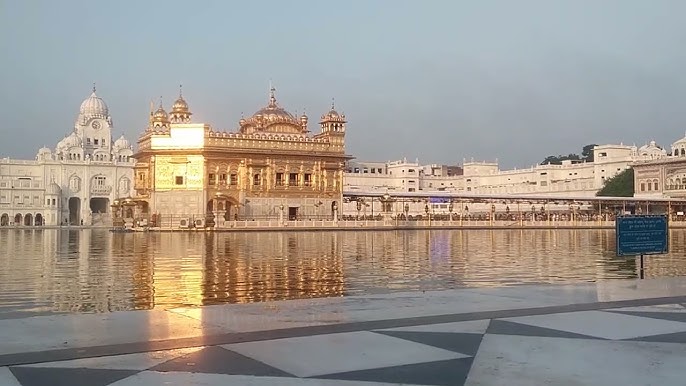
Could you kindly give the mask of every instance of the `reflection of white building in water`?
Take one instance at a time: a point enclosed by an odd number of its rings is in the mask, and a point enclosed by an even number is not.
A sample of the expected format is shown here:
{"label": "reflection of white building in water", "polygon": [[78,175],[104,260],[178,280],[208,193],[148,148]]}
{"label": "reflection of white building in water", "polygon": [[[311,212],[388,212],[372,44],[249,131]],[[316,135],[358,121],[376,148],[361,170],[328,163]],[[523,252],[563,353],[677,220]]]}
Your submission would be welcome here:
{"label": "reflection of white building in water", "polygon": [[501,170],[497,162],[485,162],[465,161],[459,166],[435,165],[422,165],[418,161],[410,162],[406,160],[382,163],[378,162],[350,162],[344,176],[344,191],[351,193],[387,192],[391,195],[395,192],[448,192],[484,195],[506,195],[584,196],[593,196],[603,186],[604,182],[636,162],[667,158],[667,152],[652,142],[642,147],[622,145],[599,145],[594,148],[594,162],[581,162],[563,161],[561,165],[537,165],[523,169]]}
{"label": "reflection of white building in water", "polygon": [[74,225],[107,225],[110,221],[110,204],[115,198],[130,196],[133,177],[133,149],[124,136],[112,141],[112,121],[107,105],[95,92],[95,87],[92,93],[82,104],[72,133],[59,142],[54,151],[46,147],[40,149],[35,160],[11,160],[7,158],[0,159],[0,225],[58,225],[68,223]]}

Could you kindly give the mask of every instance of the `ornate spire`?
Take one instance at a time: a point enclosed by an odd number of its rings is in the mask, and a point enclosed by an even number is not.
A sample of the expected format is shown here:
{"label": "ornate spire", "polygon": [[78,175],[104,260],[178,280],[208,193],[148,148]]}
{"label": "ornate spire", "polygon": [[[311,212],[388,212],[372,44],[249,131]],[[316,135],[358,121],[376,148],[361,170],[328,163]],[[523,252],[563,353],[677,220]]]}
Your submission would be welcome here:
{"label": "ornate spire", "polygon": [[276,89],[273,86],[271,81],[270,79],[270,83],[269,102],[269,107],[276,107],[276,102],[275,93]]}
{"label": "ornate spire", "polygon": [[93,82],[92,92],[95,93],[96,91],[96,84],[97,83]]}
{"label": "ornate spire", "polygon": [[160,96],[159,99],[159,108],[162,109],[163,109],[162,100],[162,96]]}
{"label": "ornate spire", "polygon": [[331,108],[331,110],[335,110],[335,98],[332,97]]}
{"label": "ornate spire", "polygon": [[182,86],[183,88],[182,84],[179,84],[179,98],[182,98]]}

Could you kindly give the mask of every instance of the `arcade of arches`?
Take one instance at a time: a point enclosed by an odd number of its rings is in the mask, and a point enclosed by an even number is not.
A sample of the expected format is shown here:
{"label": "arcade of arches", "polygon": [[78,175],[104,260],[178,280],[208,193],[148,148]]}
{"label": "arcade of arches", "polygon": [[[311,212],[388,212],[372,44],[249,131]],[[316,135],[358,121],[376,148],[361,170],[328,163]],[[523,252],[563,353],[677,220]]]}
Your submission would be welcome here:
{"label": "arcade of arches", "polygon": [[2,213],[0,216],[0,226],[8,226],[12,225],[17,226],[40,226],[44,225],[44,216],[40,213],[32,214],[34,213],[16,213],[13,217],[6,213]]}

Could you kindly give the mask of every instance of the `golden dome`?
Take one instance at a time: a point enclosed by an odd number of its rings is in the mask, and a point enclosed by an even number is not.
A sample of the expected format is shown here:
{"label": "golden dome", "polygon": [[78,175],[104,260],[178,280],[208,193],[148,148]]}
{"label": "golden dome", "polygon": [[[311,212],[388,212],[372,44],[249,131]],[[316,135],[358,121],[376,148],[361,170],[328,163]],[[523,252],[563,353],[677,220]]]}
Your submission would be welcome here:
{"label": "golden dome", "polygon": [[269,102],[267,106],[259,110],[251,117],[247,119],[240,119],[239,124],[243,133],[250,133],[259,131],[299,134],[303,134],[303,126],[302,122],[277,104],[275,96],[275,89],[271,87]]}
{"label": "golden dome", "polygon": [[334,101],[332,101],[331,108],[327,113],[322,115],[321,118],[322,122],[329,121],[345,122],[345,116],[344,114],[340,114],[335,110],[335,106]]}
{"label": "golden dome", "polygon": [[185,113],[189,111],[189,108],[187,102],[182,98],[184,97],[180,96],[179,97],[174,103],[172,107],[172,112],[177,113]]}
{"label": "golden dome", "polygon": [[164,108],[160,105],[153,115],[153,120],[158,121],[164,121],[168,120],[168,115]]}
{"label": "golden dome", "polygon": [[171,112],[174,113],[189,113],[189,107],[182,95],[182,85],[179,85],[179,96],[177,100],[173,104]]}
{"label": "golden dome", "polygon": [[257,111],[253,116],[253,117],[267,121],[274,121],[280,119],[286,121],[291,121],[297,123],[297,119],[291,114],[286,111],[277,104],[274,92],[275,92],[275,88],[271,88],[270,93],[270,99],[269,104],[265,107]]}
{"label": "golden dome", "polygon": [[167,127],[170,122],[169,120],[169,116],[162,106],[162,103],[160,99],[160,104],[157,110],[151,113],[151,128]]}

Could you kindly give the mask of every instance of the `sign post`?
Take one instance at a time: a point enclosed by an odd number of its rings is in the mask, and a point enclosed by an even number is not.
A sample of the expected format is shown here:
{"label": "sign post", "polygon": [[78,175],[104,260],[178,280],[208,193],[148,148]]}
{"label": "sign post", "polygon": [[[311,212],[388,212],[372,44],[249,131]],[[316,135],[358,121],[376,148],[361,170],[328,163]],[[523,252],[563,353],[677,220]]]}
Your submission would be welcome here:
{"label": "sign post", "polygon": [[639,275],[640,279],[644,279],[644,255],[663,254],[667,254],[669,249],[668,230],[668,219],[667,215],[626,215],[624,216],[618,216],[616,220],[616,249],[617,256],[640,256],[640,266]]}

